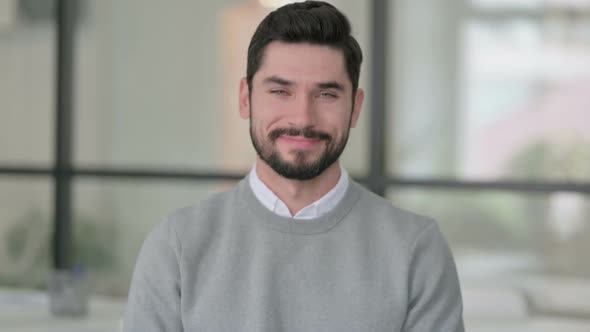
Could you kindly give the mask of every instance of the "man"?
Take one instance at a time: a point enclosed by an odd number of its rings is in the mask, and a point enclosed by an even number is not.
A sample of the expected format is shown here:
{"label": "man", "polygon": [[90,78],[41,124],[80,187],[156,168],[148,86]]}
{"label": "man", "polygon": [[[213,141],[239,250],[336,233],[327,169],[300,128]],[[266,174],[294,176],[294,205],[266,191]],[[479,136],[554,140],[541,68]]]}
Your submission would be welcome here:
{"label": "man", "polygon": [[335,7],[323,2],[309,1],[284,6],[271,13],[262,21],[251,40],[248,52],[247,77],[241,80],[239,100],[240,115],[250,121],[251,138],[258,157],[252,172],[231,191],[214,195],[197,205],[177,211],[150,233],[140,253],[130,291],[124,330],[133,332],[164,331],[402,331],[406,332],[463,331],[461,294],[452,255],[436,224],[432,220],[395,208],[386,200],[369,192],[350,179],[338,160],[346,144],[350,128],[356,126],[365,94],[358,86],[362,55],[359,45],[351,35],[349,22]]}

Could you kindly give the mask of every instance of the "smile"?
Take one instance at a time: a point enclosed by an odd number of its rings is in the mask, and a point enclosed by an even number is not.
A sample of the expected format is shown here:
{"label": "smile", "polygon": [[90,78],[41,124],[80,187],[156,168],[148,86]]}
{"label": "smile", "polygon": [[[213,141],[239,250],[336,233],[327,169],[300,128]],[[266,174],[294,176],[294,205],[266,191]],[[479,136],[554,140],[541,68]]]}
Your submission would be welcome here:
{"label": "smile", "polygon": [[322,142],[322,140],[317,138],[306,138],[302,136],[297,136],[281,135],[278,139],[283,142],[291,146],[298,148],[310,148],[314,147]]}

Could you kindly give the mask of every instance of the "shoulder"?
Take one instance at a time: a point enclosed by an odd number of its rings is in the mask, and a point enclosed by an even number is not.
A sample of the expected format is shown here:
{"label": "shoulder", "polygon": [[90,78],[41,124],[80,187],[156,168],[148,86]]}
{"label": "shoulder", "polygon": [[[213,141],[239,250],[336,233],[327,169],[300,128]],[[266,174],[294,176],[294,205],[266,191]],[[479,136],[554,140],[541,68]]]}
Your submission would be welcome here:
{"label": "shoulder", "polygon": [[192,205],[180,208],[172,212],[167,216],[166,221],[171,224],[171,227],[181,230],[185,229],[195,222],[209,216],[221,214],[230,204],[233,198],[234,189],[227,191],[212,193],[197,203]]}
{"label": "shoulder", "polygon": [[163,234],[182,245],[183,242],[195,240],[207,235],[214,233],[215,229],[221,228],[223,221],[228,219],[227,214],[231,212],[231,207],[236,205],[236,185],[229,190],[221,192],[213,193],[200,201],[192,205],[183,207],[173,211],[166,216],[163,221],[156,225],[152,231]]}
{"label": "shoulder", "polygon": [[394,228],[396,232],[406,235],[412,235],[417,236],[422,232],[430,228],[437,228],[436,222],[433,218],[395,206],[392,202],[368,190],[359,184],[356,183],[352,184],[360,188],[361,194],[359,200],[353,210],[360,218],[367,222],[373,222],[378,223],[382,227]]}

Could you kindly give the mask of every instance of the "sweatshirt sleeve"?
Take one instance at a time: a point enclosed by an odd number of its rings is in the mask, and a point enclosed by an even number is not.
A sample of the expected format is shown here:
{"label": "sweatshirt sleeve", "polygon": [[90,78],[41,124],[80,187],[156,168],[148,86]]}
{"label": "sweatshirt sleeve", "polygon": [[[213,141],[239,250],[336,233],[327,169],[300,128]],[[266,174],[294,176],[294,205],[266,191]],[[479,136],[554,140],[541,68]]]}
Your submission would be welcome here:
{"label": "sweatshirt sleeve", "polygon": [[434,331],[455,332],[464,332],[462,313],[462,299],[456,267],[450,250],[436,223],[432,222],[429,226],[422,231],[416,239],[411,253],[409,265],[409,304],[403,332],[430,332]]}
{"label": "sweatshirt sleeve", "polygon": [[163,222],[155,227],[146,238],[139,255],[131,283],[123,326],[123,332],[179,332],[183,331],[180,309],[180,271],[179,267],[180,249],[178,239],[169,222]]}

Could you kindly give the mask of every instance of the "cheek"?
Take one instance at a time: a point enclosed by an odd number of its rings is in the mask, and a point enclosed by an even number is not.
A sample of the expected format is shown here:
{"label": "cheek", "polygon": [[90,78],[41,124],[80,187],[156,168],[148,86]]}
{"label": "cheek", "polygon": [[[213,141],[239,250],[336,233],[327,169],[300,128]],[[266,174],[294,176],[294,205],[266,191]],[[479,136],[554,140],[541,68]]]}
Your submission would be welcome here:
{"label": "cheek", "polygon": [[325,112],[325,114],[322,118],[322,122],[325,126],[326,129],[333,131],[333,133],[339,135],[343,135],[345,131],[349,129],[350,123],[350,112],[344,112],[340,109],[341,110],[334,110],[330,112]]}
{"label": "cheek", "polygon": [[278,127],[276,117],[269,116],[269,114],[260,111],[260,110],[255,110],[251,118],[251,121],[254,132],[259,135],[266,136],[273,129]]}
{"label": "cheek", "polygon": [[281,116],[282,112],[281,111],[271,107],[263,105],[259,105],[253,108],[251,119],[252,122],[257,131],[263,132],[268,132],[273,129],[281,126],[281,122],[283,119]]}

